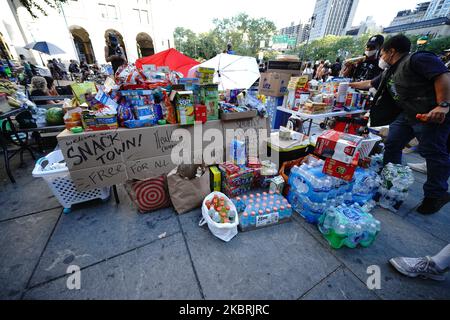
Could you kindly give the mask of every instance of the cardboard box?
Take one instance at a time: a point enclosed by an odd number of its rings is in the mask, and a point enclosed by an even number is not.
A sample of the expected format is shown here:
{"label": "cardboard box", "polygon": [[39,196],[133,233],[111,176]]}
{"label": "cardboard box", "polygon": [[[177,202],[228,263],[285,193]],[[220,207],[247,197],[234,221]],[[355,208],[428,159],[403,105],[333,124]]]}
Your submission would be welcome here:
{"label": "cardboard box", "polygon": [[335,160],[329,158],[325,160],[325,164],[323,169],[323,173],[347,181],[351,181],[353,178],[357,166],[352,164],[348,164]]}
{"label": "cardboard box", "polygon": [[292,75],[288,74],[270,72],[268,73],[262,73],[259,84],[259,93],[268,96],[278,97],[283,96],[287,93],[287,88]]}
{"label": "cardboard box", "polygon": [[106,187],[118,184],[123,184],[127,180],[127,171],[125,163],[116,163],[118,164],[113,164],[72,171],[70,173],[72,179],[78,191],[86,191],[101,187]]}
{"label": "cardboard box", "polygon": [[[74,134],[67,130],[58,135],[57,139],[75,185],[80,192],[96,188],[122,184],[131,179],[145,179],[168,173],[177,166],[172,161],[171,157],[172,149],[180,143],[171,139],[175,130],[180,129],[190,132],[192,139],[191,143],[192,159],[194,159],[198,150],[201,157],[206,147],[219,153],[209,165],[216,165],[224,162],[226,135],[226,129],[268,129],[268,119],[255,118],[250,120],[243,120],[224,123],[218,120],[214,121],[209,121],[202,125],[200,133],[203,139],[196,139],[193,134],[200,127],[192,126],[184,128],[179,125],[169,125],[131,129],[120,128],[116,130],[89,132]],[[212,142],[203,140],[208,129],[214,129],[220,131],[224,139],[217,149],[211,148]],[[257,140],[251,144],[257,146]]]}
{"label": "cardboard box", "polygon": [[167,174],[177,166],[177,165],[172,162],[170,154],[169,156],[153,157],[154,158],[142,159],[133,161],[129,161],[126,163],[126,167],[128,179],[135,179],[142,180],[150,178],[158,177],[164,174]]}
{"label": "cardboard box", "polygon": [[217,166],[212,166],[208,169],[210,169],[210,174],[211,192],[217,191],[215,192],[220,192],[221,190],[221,173]]}
{"label": "cardboard box", "polygon": [[59,145],[66,161],[67,166],[69,170],[77,170],[94,167],[123,162],[121,150],[122,150],[122,142],[119,136],[121,131],[127,129],[119,129],[113,130],[91,132],[85,132],[81,134],[74,134],[66,129],[57,137]]}
{"label": "cardboard box", "polygon": [[230,121],[244,119],[253,118],[257,116],[257,111],[255,110],[249,110],[251,111],[243,112],[233,112],[225,113],[222,111],[220,111],[220,117],[222,121]]}
{"label": "cardboard box", "polygon": [[345,163],[346,164],[351,164],[358,161],[359,155],[359,149],[363,140],[363,138],[359,136],[344,133],[332,130],[325,131],[320,137],[319,135],[316,145],[315,153],[318,155]]}
{"label": "cardboard box", "polygon": [[193,95],[193,91],[178,91],[175,100],[176,110],[178,119],[178,123],[182,125],[191,125],[195,123],[194,104]]}
{"label": "cardboard box", "polygon": [[204,105],[195,105],[195,121],[205,123],[207,120],[207,107]]}

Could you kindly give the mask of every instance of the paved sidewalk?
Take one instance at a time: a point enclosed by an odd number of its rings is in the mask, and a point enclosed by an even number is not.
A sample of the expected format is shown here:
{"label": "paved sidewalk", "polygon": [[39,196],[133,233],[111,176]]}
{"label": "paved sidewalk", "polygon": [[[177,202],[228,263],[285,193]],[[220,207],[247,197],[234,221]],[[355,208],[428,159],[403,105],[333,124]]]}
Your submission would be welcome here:
{"label": "paved sidewalk", "polygon": [[[112,198],[105,203],[96,201],[77,206],[72,213],[65,215],[44,180],[31,178],[33,162],[27,158],[27,168],[12,167],[18,184],[10,184],[0,161],[0,289],[0,299],[429,299],[450,298],[450,277],[444,282],[405,278],[392,269],[387,260],[395,256],[420,256],[434,254],[450,242],[450,204],[439,213],[428,217],[422,216],[414,211],[422,197],[422,185],[426,178],[423,174],[416,174],[416,181],[405,204],[397,215],[377,208],[373,214],[382,222],[382,231],[373,245],[365,249],[331,249],[317,229],[296,216],[292,222],[255,231],[239,234],[229,243],[225,243],[212,236],[206,227],[198,227],[200,209],[178,217],[171,208],[144,215],[137,214],[123,188],[118,188],[121,204],[117,206]],[[380,266],[382,274],[381,290],[372,291],[366,288],[367,268],[372,265]],[[81,290],[68,290],[66,269],[70,265],[81,266]],[[414,154],[405,156],[405,161],[419,162],[421,158]]]}

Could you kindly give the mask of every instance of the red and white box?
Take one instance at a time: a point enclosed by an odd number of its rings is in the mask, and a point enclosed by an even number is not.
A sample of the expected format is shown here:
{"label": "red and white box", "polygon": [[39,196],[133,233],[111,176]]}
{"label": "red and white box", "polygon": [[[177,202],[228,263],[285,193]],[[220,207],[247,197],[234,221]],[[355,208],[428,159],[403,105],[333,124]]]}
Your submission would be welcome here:
{"label": "red and white box", "polygon": [[316,144],[315,153],[318,155],[335,160],[341,162],[345,164],[351,164],[358,161],[359,155],[359,150],[362,144],[363,138],[359,136],[349,134],[332,130],[328,130],[323,133],[318,139]]}
{"label": "red and white box", "polygon": [[349,164],[344,163],[339,161],[328,158],[327,158],[324,165],[323,172],[323,173],[346,181],[351,181],[353,178],[355,171],[357,167],[357,163]]}
{"label": "red and white box", "polygon": [[205,123],[207,120],[207,107],[204,105],[195,105],[195,121]]}

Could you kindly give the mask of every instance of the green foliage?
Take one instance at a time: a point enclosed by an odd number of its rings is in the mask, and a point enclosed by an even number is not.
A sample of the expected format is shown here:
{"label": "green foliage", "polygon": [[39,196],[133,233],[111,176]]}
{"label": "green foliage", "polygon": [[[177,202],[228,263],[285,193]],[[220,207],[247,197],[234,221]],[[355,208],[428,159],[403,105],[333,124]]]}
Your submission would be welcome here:
{"label": "green foliage", "polygon": [[231,42],[233,50],[239,55],[255,56],[259,50],[260,41],[264,40],[267,43],[276,31],[276,27],[273,22],[265,18],[256,19],[249,17],[246,13],[241,13],[236,16],[230,18],[216,19],[213,20],[214,28],[208,32],[196,34],[191,30],[179,27],[175,29],[174,36],[176,48],[185,54],[191,57],[209,59],[222,52],[227,49],[227,44]]}
{"label": "green foliage", "polygon": [[[20,4],[28,11],[33,18],[37,18],[36,11],[37,13],[37,11],[46,16],[47,14],[45,8],[44,8],[35,0],[19,0]],[[48,6],[54,9],[57,9],[60,4],[64,4],[69,0],[43,0],[44,3]]]}
{"label": "green foliage", "polygon": [[[334,36],[330,35],[323,38],[313,41],[307,45],[303,44],[287,53],[293,54],[297,54],[305,60],[321,60],[321,59],[333,61],[338,57],[346,59],[363,55],[366,44],[371,35],[370,34],[366,34],[359,37],[343,36]],[[437,54],[441,54],[443,50],[450,48],[450,37],[445,37],[430,39],[427,45],[419,47],[417,45],[417,41],[422,35],[408,35],[412,43],[412,51],[421,50],[425,50],[433,52]],[[386,39],[390,37],[389,35]]]}

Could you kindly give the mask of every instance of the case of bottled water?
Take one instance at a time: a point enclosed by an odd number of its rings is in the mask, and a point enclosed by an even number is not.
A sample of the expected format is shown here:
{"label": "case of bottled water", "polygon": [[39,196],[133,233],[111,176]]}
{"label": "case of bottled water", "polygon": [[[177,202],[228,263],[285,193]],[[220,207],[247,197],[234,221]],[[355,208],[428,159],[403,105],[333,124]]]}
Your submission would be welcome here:
{"label": "case of bottled water", "polygon": [[318,226],[320,231],[333,249],[338,249],[344,246],[351,248],[355,248],[359,245],[366,247],[370,246],[374,241],[381,229],[381,223],[370,214],[357,204],[348,205],[344,204],[337,207],[331,207],[320,217]]}

